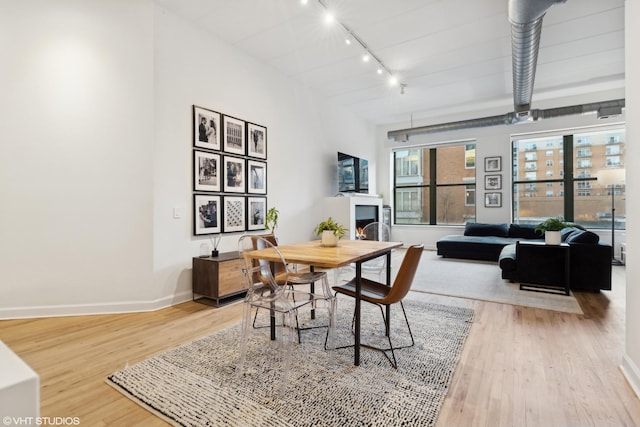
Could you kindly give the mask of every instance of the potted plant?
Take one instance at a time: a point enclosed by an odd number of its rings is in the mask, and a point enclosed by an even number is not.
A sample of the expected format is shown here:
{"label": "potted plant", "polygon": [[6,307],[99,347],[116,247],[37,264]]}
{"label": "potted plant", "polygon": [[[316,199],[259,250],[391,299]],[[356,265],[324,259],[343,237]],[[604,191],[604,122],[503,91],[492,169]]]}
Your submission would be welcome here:
{"label": "potted plant", "polygon": [[267,212],[265,219],[265,227],[266,229],[271,231],[273,235],[278,224],[278,220],[279,212],[275,207],[271,207]]}
{"label": "potted plant", "polygon": [[549,218],[536,226],[535,231],[543,233],[545,237],[545,243],[552,245],[559,245],[561,242],[561,235],[560,231],[565,228],[571,227],[572,225],[564,220],[562,216],[557,217]]}
{"label": "potted plant", "polygon": [[344,226],[338,223],[330,217],[328,219],[319,223],[314,230],[317,235],[321,236],[321,242],[322,246],[337,246],[338,240],[342,238],[346,232],[346,230]]}

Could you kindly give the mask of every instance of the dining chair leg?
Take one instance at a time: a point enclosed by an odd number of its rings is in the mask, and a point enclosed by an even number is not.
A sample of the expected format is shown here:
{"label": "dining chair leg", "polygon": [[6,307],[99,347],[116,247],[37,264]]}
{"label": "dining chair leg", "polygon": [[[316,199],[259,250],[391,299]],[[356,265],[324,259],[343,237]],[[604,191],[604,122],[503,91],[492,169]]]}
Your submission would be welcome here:
{"label": "dining chair leg", "polygon": [[239,359],[237,363],[236,370],[236,376],[241,376],[243,372],[246,357],[248,337],[250,330],[251,309],[251,305],[247,303],[244,303],[243,312],[243,316],[242,320]]}

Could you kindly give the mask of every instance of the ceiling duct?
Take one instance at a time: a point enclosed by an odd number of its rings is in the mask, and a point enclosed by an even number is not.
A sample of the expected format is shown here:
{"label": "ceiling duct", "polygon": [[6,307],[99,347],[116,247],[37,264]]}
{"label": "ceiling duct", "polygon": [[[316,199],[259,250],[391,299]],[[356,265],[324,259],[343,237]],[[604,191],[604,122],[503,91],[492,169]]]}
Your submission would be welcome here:
{"label": "ceiling duct", "polygon": [[511,24],[512,58],[514,108],[517,120],[529,120],[527,113],[530,109],[534,83],[540,39],[543,18],[546,12],[553,4],[566,2],[566,0],[509,0],[508,6],[509,20]]}
{"label": "ceiling duct", "polygon": [[412,136],[483,127],[502,125],[509,125],[523,122],[523,118],[526,114],[526,121],[535,121],[548,118],[552,118],[571,115],[576,115],[592,113],[597,113],[599,118],[605,118],[604,113],[608,113],[607,117],[621,114],[622,110],[625,106],[625,98],[616,100],[539,110],[531,110],[521,114],[513,113],[474,119],[431,125],[392,131],[388,131],[388,139],[398,142],[406,142]]}

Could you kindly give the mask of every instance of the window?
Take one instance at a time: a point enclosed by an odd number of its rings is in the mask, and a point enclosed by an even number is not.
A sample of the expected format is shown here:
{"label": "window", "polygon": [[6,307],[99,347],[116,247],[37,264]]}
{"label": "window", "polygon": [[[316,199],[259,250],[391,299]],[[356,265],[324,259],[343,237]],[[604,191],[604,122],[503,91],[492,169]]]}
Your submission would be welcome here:
{"label": "window", "polygon": [[[512,141],[513,157],[513,222],[536,224],[549,217],[561,215],[568,221],[573,221],[590,228],[611,228],[612,192],[616,211],[616,229],[625,229],[625,203],[623,178],[624,174],[624,147],[625,133],[624,129],[611,129],[594,132],[588,131],[572,134],[558,135],[552,138],[529,138]],[[527,155],[531,154],[530,146],[545,146],[542,151],[547,158],[553,157],[555,161],[548,160],[546,164],[545,176],[537,177],[527,170]],[[543,191],[538,192],[532,191],[536,185],[545,187]],[[616,175],[617,182],[606,182]],[[552,149],[548,143],[553,140]],[[622,174],[614,174],[617,170]]]}
{"label": "window", "polygon": [[[395,224],[462,224],[475,221],[476,189],[475,164],[475,144],[457,144],[434,147],[424,147],[394,150],[394,168]],[[408,170],[418,173],[408,174]]]}

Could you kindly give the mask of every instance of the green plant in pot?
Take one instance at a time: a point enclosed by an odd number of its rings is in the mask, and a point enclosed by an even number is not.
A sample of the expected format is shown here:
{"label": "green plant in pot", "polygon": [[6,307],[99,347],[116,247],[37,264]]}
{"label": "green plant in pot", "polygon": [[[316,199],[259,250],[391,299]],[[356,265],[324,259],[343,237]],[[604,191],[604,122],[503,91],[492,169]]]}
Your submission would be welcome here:
{"label": "green plant in pot", "polygon": [[544,234],[545,238],[545,243],[550,244],[559,245],[561,242],[561,236],[560,231],[565,228],[572,227],[571,223],[566,222],[562,216],[557,217],[549,218],[536,226],[535,231],[539,232]]}
{"label": "green plant in pot", "polygon": [[344,226],[338,223],[330,216],[328,219],[321,222],[317,225],[314,231],[317,235],[321,236],[321,241],[323,246],[337,246],[338,240],[342,238],[345,234],[347,230]]}
{"label": "green plant in pot", "polygon": [[275,230],[278,224],[279,211],[274,207],[271,207],[267,212],[265,219],[265,228],[270,231],[271,231],[272,234],[275,234]]}

